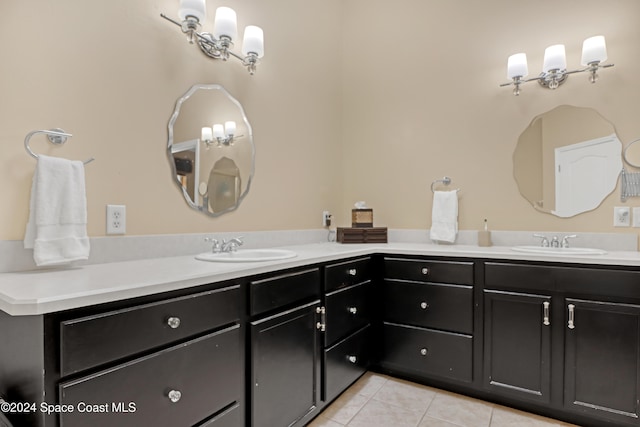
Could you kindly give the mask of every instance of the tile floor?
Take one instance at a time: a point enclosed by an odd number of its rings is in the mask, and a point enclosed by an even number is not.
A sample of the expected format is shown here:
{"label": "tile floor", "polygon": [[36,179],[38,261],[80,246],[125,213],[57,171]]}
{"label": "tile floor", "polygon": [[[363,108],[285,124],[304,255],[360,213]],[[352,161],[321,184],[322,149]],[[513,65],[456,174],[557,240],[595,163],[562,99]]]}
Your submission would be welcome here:
{"label": "tile floor", "polygon": [[308,427],[495,427],[546,427],[557,426],[568,427],[573,425],[479,400],[378,374],[368,372],[311,422]]}

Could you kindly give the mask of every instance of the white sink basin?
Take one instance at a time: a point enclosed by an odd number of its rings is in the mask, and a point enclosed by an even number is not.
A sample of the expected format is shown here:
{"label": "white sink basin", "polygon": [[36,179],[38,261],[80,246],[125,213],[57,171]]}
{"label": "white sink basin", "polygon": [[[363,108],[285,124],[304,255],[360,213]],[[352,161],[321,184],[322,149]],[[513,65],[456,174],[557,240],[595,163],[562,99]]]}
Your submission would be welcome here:
{"label": "white sink basin", "polygon": [[511,248],[513,251],[531,253],[553,255],[603,255],[608,253],[602,249],[587,248],[575,247],[563,248],[535,246],[516,246]]}
{"label": "white sink basin", "polygon": [[239,249],[238,251],[232,252],[217,253],[209,252],[202,253],[196,256],[196,259],[204,261],[237,263],[242,262],[250,262],[271,261],[292,258],[298,256],[295,252],[283,249]]}

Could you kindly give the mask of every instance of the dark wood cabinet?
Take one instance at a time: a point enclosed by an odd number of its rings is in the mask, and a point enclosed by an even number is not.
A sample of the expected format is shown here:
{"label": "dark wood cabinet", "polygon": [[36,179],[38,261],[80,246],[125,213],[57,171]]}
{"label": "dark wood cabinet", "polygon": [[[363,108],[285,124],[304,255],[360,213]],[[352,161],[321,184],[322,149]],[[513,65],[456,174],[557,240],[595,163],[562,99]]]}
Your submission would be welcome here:
{"label": "dark wood cabinet", "polygon": [[612,420],[622,424],[639,425],[640,409],[640,305],[632,305],[589,300],[566,298],[565,357],[565,388],[564,403],[566,408],[591,417]]}
{"label": "dark wood cabinet", "polygon": [[320,398],[319,375],[320,362],[319,333],[316,325],[318,317],[317,312],[320,301],[316,300],[297,308],[257,321],[251,322],[251,398],[252,406],[251,425],[257,427],[290,426],[307,416],[318,406]]}
{"label": "dark wood cabinet", "polygon": [[488,290],[484,290],[484,365],[483,384],[486,389],[494,392],[542,403],[550,403],[551,373],[551,325],[550,318],[551,296]]}
{"label": "dark wood cabinet", "polygon": [[383,259],[383,275],[380,304],[382,315],[380,360],[379,365],[391,374],[408,375],[414,377],[468,383],[473,382],[474,280],[474,266],[472,262],[387,257]]}

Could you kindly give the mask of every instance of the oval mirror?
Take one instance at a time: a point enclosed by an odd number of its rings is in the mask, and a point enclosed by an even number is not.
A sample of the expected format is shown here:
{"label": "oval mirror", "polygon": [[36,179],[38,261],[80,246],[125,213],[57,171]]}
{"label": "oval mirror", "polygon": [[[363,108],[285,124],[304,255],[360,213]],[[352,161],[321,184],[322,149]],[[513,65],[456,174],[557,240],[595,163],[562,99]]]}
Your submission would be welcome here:
{"label": "oval mirror", "polygon": [[520,136],[513,155],[514,176],[521,194],[530,202],[535,209],[561,217],[570,217],[596,208],[615,189],[622,166],[622,145],[615,132],[613,125],[593,109],[562,105],[536,117]]}
{"label": "oval mirror", "polygon": [[252,130],[241,104],[220,85],[212,84],[198,84],[191,87],[176,103],[175,109],[168,126],[168,152],[172,176],[190,207],[211,216],[218,216],[236,209],[249,190],[255,167],[255,149],[252,136]]}

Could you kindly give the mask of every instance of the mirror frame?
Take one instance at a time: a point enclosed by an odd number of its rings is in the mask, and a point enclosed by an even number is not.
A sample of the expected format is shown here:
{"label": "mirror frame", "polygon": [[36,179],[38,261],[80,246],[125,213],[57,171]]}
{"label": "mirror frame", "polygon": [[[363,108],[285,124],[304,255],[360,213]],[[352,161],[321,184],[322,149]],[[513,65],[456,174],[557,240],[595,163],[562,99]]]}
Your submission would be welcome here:
{"label": "mirror frame", "polygon": [[[180,189],[187,204],[193,209],[201,212],[211,217],[217,217],[236,210],[249,192],[255,171],[255,147],[252,129],[245,112],[240,102],[235,98],[222,86],[218,84],[195,84],[182,96],[177,100],[174,111],[168,123],[168,132],[167,153],[174,181]],[[247,128],[247,136],[251,145],[251,166],[249,175],[246,181],[246,188],[240,195],[235,205],[219,212],[211,212],[208,206],[199,206],[192,200],[186,189],[177,178],[177,172],[172,151],[174,144],[174,127],[175,123],[178,118],[182,105],[194,94],[200,90],[216,90],[222,92],[231,102],[237,106],[241,114],[243,120]],[[195,192],[197,192],[198,183],[195,183],[196,187]]]}

